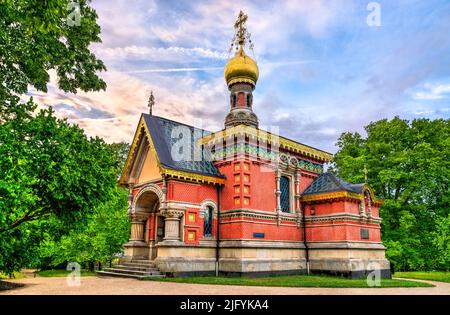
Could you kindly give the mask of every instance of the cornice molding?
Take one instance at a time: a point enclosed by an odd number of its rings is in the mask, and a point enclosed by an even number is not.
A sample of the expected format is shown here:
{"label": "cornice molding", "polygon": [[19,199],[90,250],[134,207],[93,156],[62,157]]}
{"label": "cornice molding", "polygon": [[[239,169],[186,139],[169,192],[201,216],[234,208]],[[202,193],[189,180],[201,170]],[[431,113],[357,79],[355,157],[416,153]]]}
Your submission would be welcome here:
{"label": "cornice molding", "polygon": [[332,161],[333,157],[331,153],[302,144],[275,134],[252,127],[248,126],[241,125],[229,128],[208,135],[199,140],[202,145],[212,145],[227,138],[238,136],[247,136],[252,139],[266,142],[272,145],[276,145],[280,148],[292,152],[298,153],[304,156],[323,162],[327,162]]}
{"label": "cornice molding", "polygon": [[310,202],[328,200],[339,199],[341,198],[352,199],[356,201],[360,201],[363,199],[363,195],[361,194],[345,191],[338,191],[336,192],[330,192],[320,193],[309,195],[302,195],[301,197],[301,201],[306,203]]}
{"label": "cornice molding", "polygon": [[[276,221],[279,219],[286,222],[297,222],[299,218],[296,213],[285,213],[269,212],[261,210],[235,209],[231,210],[222,210],[220,217],[222,219],[232,219],[236,218],[257,219]],[[341,212],[343,213],[338,213],[323,215],[305,216],[305,223],[328,222],[333,223],[333,221],[348,221],[357,223],[376,224],[381,224],[382,219],[378,217],[373,217],[361,216],[356,214]]]}

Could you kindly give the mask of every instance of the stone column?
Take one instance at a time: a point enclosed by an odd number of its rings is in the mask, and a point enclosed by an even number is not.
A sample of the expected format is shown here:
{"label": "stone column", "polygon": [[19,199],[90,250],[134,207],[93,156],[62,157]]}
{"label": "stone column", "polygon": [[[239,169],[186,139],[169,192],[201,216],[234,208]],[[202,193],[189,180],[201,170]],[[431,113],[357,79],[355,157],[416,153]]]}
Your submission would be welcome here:
{"label": "stone column", "polygon": [[131,217],[131,232],[130,241],[133,241],[144,242],[144,225],[146,220],[143,216],[135,214],[133,214],[129,217]]}
{"label": "stone column", "polygon": [[131,222],[131,233],[129,241],[124,245],[125,257],[132,259],[149,259],[149,245],[145,242],[144,233],[145,229],[144,227],[148,214],[142,213],[144,214],[136,213],[132,213],[129,215]]}
{"label": "stone column", "polygon": [[165,218],[165,231],[164,242],[179,242],[181,241],[180,234],[180,218],[183,216],[184,212],[183,210],[175,209],[166,209],[161,211],[161,213]]}
{"label": "stone column", "polygon": [[298,168],[297,168],[295,172],[295,211],[297,215],[297,226],[300,227],[301,220],[302,216],[300,202],[300,172]]}
{"label": "stone column", "polygon": [[276,203],[277,221],[278,226],[280,223],[281,217],[280,219],[281,211],[281,190],[280,185],[281,171],[282,170],[278,169],[276,171],[276,189],[275,193],[276,197]]}
{"label": "stone column", "polygon": [[371,197],[369,193],[367,192],[366,192],[368,204],[367,205],[367,215],[370,220],[372,216],[371,201]]}
{"label": "stone column", "polygon": [[366,209],[365,206],[365,202],[364,193],[363,196],[359,205],[359,213],[361,218],[365,218],[366,216],[366,212],[365,214]]}

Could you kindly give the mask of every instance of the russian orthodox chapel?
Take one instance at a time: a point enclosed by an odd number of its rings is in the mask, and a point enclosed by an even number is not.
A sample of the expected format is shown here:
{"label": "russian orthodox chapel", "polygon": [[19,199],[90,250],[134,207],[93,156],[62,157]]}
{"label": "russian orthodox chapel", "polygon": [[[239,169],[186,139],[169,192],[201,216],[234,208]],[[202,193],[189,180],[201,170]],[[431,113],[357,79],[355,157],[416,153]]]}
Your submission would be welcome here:
{"label": "russian orthodox chapel", "polygon": [[[367,184],[351,184],[324,170],[324,165],[332,160],[332,154],[271,132],[259,129],[257,116],[253,110],[253,94],[259,75],[257,63],[245,53],[245,45],[251,42],[245,26],[247,16],[241,12],[235,26],[237,32],[233,41],[237,52],[226,64],[224,75],[229,92],[229,112],[225,118],[223,130],[211,132],[151,114],[141,115],[119,183],[129,188],[129,215],[131,222],[131,234],[129,242],[124,245],[126,259],[133,261],[151,261],[162,273],[175,276],[208,274],[239,275],[298,274],[310,272],[337,274],[353,277],[362,276],[378,269],[383,277],[390,277],[390,269],[380,237],[379,201]],[[153,94],[149,102],[154,103]]]}

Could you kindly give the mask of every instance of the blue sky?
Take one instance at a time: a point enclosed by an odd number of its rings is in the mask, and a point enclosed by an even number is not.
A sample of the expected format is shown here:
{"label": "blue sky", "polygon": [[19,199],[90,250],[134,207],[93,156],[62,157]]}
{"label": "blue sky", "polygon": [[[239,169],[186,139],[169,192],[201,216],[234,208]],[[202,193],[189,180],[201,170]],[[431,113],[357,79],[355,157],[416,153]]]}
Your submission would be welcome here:
{"label": "blue sky", "polygon": [[249,15],[247,26],[254,43],[254,55],[247,48],[247,53],[258,61],[260,75],[254,95],[254,109],[260,120],[260,126],[269,129],[278,125],[281,134],[306,144],[334,152],[336,139],[345,131],[363,131],[363,127],[373,120],[398,116],[408,119],[421,118],[450,118],[450,0],[405,1],[376,1],[381,7],[381,26],[369,27],[366,20],[370,13],[367,9],[368,1],[335,0],[331,1],[312,0],[306,1],[211,1],[93,0],[92,5],[98,11],[103,43],[92,45],[92,51],[107,64],[108,71],[100,74],[108,84],[106,92],[65,94],[55,89],[55,76],[47,94],[33,92],[36,100],[42,104],[54,106],[58,114],[83,127],[88,134],[104,137],[108,141],[131,141],[140,113],[145,112],[149,93],[152,89],[156,97],[155,114],[187,123],[196,124],[201,120],[204,128],[215,131],[223,127],[223,121],[228,110],[228,92],[223,76],[223,69],[229,57],[228,50],[234,32],[233,25],[240,8]]}

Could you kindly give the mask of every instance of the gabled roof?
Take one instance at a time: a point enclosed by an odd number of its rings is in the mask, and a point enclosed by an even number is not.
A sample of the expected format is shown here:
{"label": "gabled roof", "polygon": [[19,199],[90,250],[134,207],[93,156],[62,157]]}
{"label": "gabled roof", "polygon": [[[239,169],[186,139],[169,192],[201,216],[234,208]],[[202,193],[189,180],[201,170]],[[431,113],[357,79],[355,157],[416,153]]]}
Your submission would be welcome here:
{"label": "gabled roof", "polygon": [[363,190],[364,184],[352,184],[345,181],[339,178],[331,173],[327,172],[318,176],[305,190],[301,195],[310,195],[324,193],[332,192],[343,191],[360,194]]}
{"label": "gabled roof", "polygon": [[[156,161],[162,174],[175,178],[191,180],[199,182],[203,182],[223,184],[225,178],[217,169],[212,162],[208,150],[199,150],[198,143],[198,139],[208,134],[209,132],[195,127],[164,118],[147,114],[142,114],[126,161],[119,182],[121,184],[128,184],[130,179],[130,173],[133,166],[136,162],[137,147],[141,141],[142,137],[146,137],[150,145],[150,149],[156,153]],[[183,145],[183,149],[189,146],[191,154],[189,158],[185,159],[177,160],[172,157],[172,148],[174,148],[174,144],[182,138],[176,138],[181,132],[183,135],[190,135],[187,146]],[[172,132],[175,128],[179,128],[180,132],[175,132],[172,139]]]}
{"label": "gabled roof", "polygon": [[[198,139],[210,133],[211,132],[161,117],[144,114],[143,115],[144,120],[150,133],[161,164],[162,165],[168,168],[210,176],[223,177],[211,161],[211,158],[209,150],[200,151],[197,142]],[[190,145],[190,159],[177,161],[173,159],[171,151],[175,143],[181,139],[177,138],[172,138],[172,130],[181,126],[183,132],[189,132],[190,136],[189,147]],[[197,152],[198,156],[195,155],[195,150],[199,150]]]}

